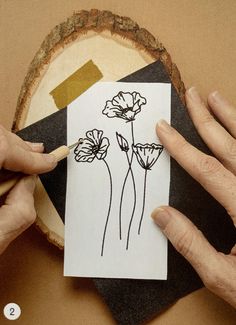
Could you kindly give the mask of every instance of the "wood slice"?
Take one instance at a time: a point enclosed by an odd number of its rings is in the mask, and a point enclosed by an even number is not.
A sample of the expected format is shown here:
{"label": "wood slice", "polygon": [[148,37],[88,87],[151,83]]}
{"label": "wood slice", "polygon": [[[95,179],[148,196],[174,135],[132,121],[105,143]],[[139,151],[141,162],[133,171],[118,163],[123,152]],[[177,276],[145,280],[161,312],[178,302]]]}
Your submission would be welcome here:
{"label": "wood slice", "polygon": [[[176,65],[172,63],[170,56],[162,44],[150,33],[128,17],[122,17],[107,11],[92,10],[88,11],[80,11],[74,14],[64,22],[56,26],[45,39],[30,65],[19,95],[13,127],[14,132],[19,130],[57,111],[57,107],[49,93],[59,84],[89,60],[92,59],[103,73],[103,81],[116,81],[141,68],[157,60],[161,60],[183,102],[185,89]],[[36,188],[35,197],[35,203],[37,214],[36,226],[46,235],[47,239],[62,250],[64,246],[64,225],[40,181],[39,181]]]}

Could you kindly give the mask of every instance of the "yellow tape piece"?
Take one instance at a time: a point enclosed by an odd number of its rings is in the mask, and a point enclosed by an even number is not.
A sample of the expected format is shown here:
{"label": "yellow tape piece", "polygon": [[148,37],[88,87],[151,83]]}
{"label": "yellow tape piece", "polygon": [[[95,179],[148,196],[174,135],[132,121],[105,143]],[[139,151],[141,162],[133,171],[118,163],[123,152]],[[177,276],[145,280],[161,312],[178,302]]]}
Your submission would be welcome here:
{"label": "yellow tape piece", "polygon": [[60,84],[54,89],[50,93],[53,97],[55,103],[58,108],[61,109],[65,107],[89,88],[95,83],[103,77],[102,73],[94,63],[90,60]]}

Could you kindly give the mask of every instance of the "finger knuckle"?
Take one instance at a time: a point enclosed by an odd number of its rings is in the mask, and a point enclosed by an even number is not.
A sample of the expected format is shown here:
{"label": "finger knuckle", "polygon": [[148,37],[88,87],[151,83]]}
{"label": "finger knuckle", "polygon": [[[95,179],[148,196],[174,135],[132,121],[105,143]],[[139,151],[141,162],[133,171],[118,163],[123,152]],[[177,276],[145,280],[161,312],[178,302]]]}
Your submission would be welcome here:
{"label": "finger knuckle", "polygon": [[34,172],[35,168],[36,162],[32,153],[30,152],[25,152],[24,155],[24,159],[21,160],[21,172],[25,173],[26,174],[30,174]]}
{"label": "finger knuckle", "polygon": [[183,157],[188,157],[190,153],[191,147],[191,145],[184,139],[177,139],[175,145],[174,143],[176,150],[178,150],[180,152]]}
{"label": "finger knuckle", "polygon": [[236,158],[236,144],[235,140],[233,140],[230,138],[226,140],[225,145],[225,159],[223,160],[235,160]]}
{"label": "finger knuckle", "polygon": [[199,123],[198,128],[199,129],[203,129],[203,128],[205,129],[212,125],[212,123],[215,123],[215,119],[209,114],[205,114],[201,116],[201,123]]}
{"label": "finger knuckle", "polygon": [[206,272],[203,279],[203,282],[206,287],[207,288],[211,291],[214,292],[218,290],[223,287],[223,282],[224,282],[222,277],[218,272],[210,271],[208,272]]}
{"label": "finger knuckle", "polygon": [[199,175],[208,176],[208,175],[212,175],[216,173],[220,170],[221,166],[218,160],[212,156],[204,155],[199,161],[197,164],[197,170]]}
{"label": "finger knuckle", "polygon": [[36,216],[36,212],[34,206],[31,204],[25,203],[27,202],[22,202],[18,207],[17,211],[19,218],[21,218],[22,221],[24,226],[28,226],[32,224],[35,220]]}
{"label": "finger knuckle", "polygon": [[184,230],[182,234],[177,237],[176,241],[175,246],[178,252],[182,255],[187,258],[191,255],[191,249],[194,239],[194,234],[188,230]]}

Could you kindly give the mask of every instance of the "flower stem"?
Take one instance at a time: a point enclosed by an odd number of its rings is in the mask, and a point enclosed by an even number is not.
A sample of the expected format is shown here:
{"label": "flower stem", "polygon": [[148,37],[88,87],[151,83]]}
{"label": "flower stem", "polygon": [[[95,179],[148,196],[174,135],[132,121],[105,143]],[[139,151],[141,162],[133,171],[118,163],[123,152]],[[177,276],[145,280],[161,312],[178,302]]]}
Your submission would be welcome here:
{"label": "flower stem", "polygon": [[[131,129],[132,141],[133,146],[134,144],[134,132],[133,121],[131,121]],[[133,151],[132,152],[133,154]]]}
{"label": "flower stem", "polygon": [[[135,211],[136,205],[136,189],[134,176],[133,171],[131,167],[131,162],[130,164],[130,170],[133,183],[134,193],[134,201],[133,208],[129,224],[127,236],[126,249],[127,251],[129,247],[129,240],[131,228],[132,223]],[[128,161],[129,162],[128,154],[126,153]]]}
{"label": "flower stem", "polygon": [[[133,159],[133,157],[134,153],[132,149],[132,151],[130,161],[129,160],[127,152],[126,153],[129,166],[129,167],[125,176],[124,181],[122,187],[120,200],[119,213],[119,235],[120,241],[122,238],[122,211],[123,199],[124,191],[129,174],[132,170],[131,167]],[[131,131],[132,141],[132,145],[134,145],[134,134],[133,121],[131,121]],[[134,189],[135,196],[136,195],[135,188],[134,177],[132,177]],[[136,203],[135,204],[136,206]]]}
{"label": "flower stem", "polygon": [[110,197],[108,210],[106,220],[103,234],[102,245],[101,252],[101,256],[103,256],[105,241],[106,234],[107,228],[108,223],[111,209],[112,197],[112,177],[110,169],[108,164],[104,158],[103,160],[107,168],[109,176],[110,184]]}
{"label": "flower stem", "polygon": [[143,198],[143,202],[142,211],[139,224],[138,233],[140,236],[141,227],[144,213],[145,205],[146,195],[146,191],[147,175],[147,169],[145,169],[144,183]]}
{"label": "flower stem", "polygon": [[122,188],[120,200],[119,213],[119,237],[121,241],[122,238],[122,207],[123,199],[124,191],[126,183],[130,170],[131,169],[128,169],[125,177],[124,180]]}

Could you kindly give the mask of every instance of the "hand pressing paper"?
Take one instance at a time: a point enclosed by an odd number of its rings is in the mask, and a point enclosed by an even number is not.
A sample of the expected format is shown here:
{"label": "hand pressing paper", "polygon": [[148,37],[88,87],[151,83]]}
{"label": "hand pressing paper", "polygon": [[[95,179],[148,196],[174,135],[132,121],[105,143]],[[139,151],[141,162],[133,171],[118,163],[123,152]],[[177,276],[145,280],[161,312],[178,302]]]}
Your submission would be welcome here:
{"label": "hand pressing paper", "polygon": [[66,208],[65,219],[65,250],[64,275],[69,276],[119,278],[152,279],[167,279],[167,240],[154,224],[150,216],[153,209],[159,205],[169,204],[170,162],[170,158],[156,136],[155,129],[156,121],[162,118],[170,122],[170,106],[171,84],[144,83],[101,82],[96,84],[75,100],[69,105],[67,113],[67,144],[76,142],[79,138],[83,138],[83,144],[76,147],[73,153],[68,157]]}

